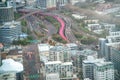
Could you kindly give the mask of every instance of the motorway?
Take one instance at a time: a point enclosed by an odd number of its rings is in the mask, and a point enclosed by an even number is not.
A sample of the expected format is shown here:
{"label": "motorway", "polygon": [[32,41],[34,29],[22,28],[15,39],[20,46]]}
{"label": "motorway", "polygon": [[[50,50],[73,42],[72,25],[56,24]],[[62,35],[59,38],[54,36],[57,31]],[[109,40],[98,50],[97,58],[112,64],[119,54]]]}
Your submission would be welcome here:
{"label": "motorway", "polygon": [[[61,18],[55,15],[50,14],[46,13],[40,13],[40,11],[36,11],[29,13],[25,15],[18,19],[19,20],[23,19],[34,14],[39,14],[41,17],[41,15],[44,16],[51,16],[57,20],[61,25],[59,32],[60,36],[65,40],[68,41],[68,40],[64,34],[65,23],[64,22]],[[23,11],[24,13],[24,10]],[[33,23],[32,22],[32,24],[33,24]],[[36,24],[35,23],[35,25],[36,25]],[[53,31],[53,30],[52,29],[52,31]]]}

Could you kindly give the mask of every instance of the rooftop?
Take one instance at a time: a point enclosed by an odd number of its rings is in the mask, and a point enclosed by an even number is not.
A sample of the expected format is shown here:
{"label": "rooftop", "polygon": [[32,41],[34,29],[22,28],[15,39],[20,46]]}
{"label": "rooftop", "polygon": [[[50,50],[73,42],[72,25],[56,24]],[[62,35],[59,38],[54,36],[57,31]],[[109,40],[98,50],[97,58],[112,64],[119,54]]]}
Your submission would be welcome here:
{"label": "rooftop", "polygon": [[54,64],[61,64],[63,62],[59,61],[50,61],[46,63],[45,64],[45,65]]}
{"label": "rooftop", "polygon": [[38,44],[38,46],[39,52],[48,51],[50,50],[50,45],[48,44]]}
{"label": "rooftop", "polygon": [[100,61],[100,62],[95,63],[95,65],[100,66],[111,65],[113,63],[111,62]]}
{"label": "rooftop", "polygon": [[104,62],[106,60],[102,58],[98,59],[96,59],[92,56],[88,56],[86,60],[83,61],[83,63],[93,63],[102,62],[100,61]]}
{"label": "rooftop", "polygon": [[55,52],[61,51],[65,51],[69,50],[67,47],[59,45],[55,46],[49,50],[53,51],[57,51]]}
{"label": "rooftop", "polygon": [[1,28],[13,28],[17,26],[18,25],[20,25],[20,22],[12,21],[13,22],[8,22],[4,23],[4,25],[0,27]]}
{"label": "rooftop", "polygon": [[79,51],[79,55],[88,55],[97,54],[97,52],[90,49],[85,49],[81,51]]}
{"label": "rooftop", "polygon": [[63,65],[73,65],[72,62],[65,62],[63,63],[61,64]]}
{"label": "rooftop", "polygon": [[73,43],[69,43],[65,45],[68,47],[73,47],[78,45],[74,43]]}
{"label": "rooftop", "polygon": [[0,68],[0,73],[11,72],[17,72],[15,73],[23,71],[23,65],[21,63],[17,62],[16,62],[12,59],[4,59],[6,60],[2,60],[2,66]]}

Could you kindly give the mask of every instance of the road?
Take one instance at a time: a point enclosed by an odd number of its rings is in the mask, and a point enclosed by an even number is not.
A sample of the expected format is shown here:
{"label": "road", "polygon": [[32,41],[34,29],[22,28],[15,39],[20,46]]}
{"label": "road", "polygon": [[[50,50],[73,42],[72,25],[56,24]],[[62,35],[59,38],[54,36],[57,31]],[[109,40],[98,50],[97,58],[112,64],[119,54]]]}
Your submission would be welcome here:
{"label": "road", "polygon": [[47,36],[50,37],[54,34],[58,33],[57,32],[57,30],[53,24],[52,24],[48,21],[44,20],[43,23],[46,27],[47,29]]}
{"label": "road", "polygon": [[[57,20],[61,25],[60,28],[59,33],[62,38],[67,41],[67,39],[65,35],[64,34],[65,23],[64,22],[62,19],[55,15],[53,15],[50,13],[40,13],[40,11],[35,11],[30,13],[29,13],[25,15],[18,19],[19,20],[23,19],[34,14],[37,14],[41,16],[51,16]],[[33,24],[34,23],[30,24],[33,25]],[[36,25],[35,23],[34,25]],[[23,12],[24,12],[24,11],[23,10]]]}

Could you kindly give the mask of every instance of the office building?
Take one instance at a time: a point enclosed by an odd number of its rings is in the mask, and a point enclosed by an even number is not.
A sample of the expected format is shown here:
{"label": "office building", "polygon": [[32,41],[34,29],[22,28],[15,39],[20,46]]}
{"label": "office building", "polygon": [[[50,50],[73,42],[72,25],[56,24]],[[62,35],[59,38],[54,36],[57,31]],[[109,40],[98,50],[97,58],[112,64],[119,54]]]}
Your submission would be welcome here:
{"label": "office building", "polygon": [[9,22],[14,20],[14,12],[12,7],[10,6],[6,7],[0,7],[0,24],[4,23],[5,22]]}
{"label": "office building", "polygon": [[99,38],[99,42],[98,45],[99,43],[99,48],[98,57],[102,58],[103,57],[105,56],[105,44],[107,43],[107,39],[103,38]]}
{"label": "office building", "polygon": [[104,61],[104,59],[95,59],[94,57],[90,56],[88,56],[87,59],[84,60],[82,65],[83,73],[83,78],[88,78],[92,80],[94,80],[94,63],[101,62],[99,61]]}
{"label": "office building", "polygon": [[94,80],[114,80],[114,67],[112,63],[113,62],[101,62],[103,61],[96,63],[94,65]]}
{"label": "office building", "polygon": [[114,67],[112,63],[113,62],[106,62],[105,59],[101,58],[102,59],[95,59],[91,56],[87,56],[89,57],[87,59],[83,61],[83,78],[88,78],[92,80],[114,80]]}
{"label": "office building", "polygon": [[90,80],[92,79],[86,78],[83,80]]}
{"label": "office building", "polygon": [[59,6],[63,6],[67,4],[68,2],[68,0],[36,0],[36,7],[42,9],[46,9],[55,8]]}
{"label": "office building", "polygon": [[[120,50],[120,31],[118,31],[119,29],[118,30],[114,29],[115,30],[110,30],[109,32],[109,36],[106,36],[107,43],[104,39],[103,41],[104,45],[103,43],[103,48],[100,49],[102,53],[102,49],[105,53],[104,58],[105,56],[106,61],[111,61],[113,63],[115,71],[115,80],[119,80],[120,78],[120,67],[119,69],[120,65],[120,58],[119,60],[120,54],[119,56]],[[115,25],[111,25],[113,29],[115,26]]]}
{"label": "office building", "polygon": [[20,22],[16,22],[12,21],[14,22],[8,22],[4,23],[4,25],[0,27],[0,42],[3,43],[7,44],[5,43],[10,44],[11,44],[13,40],[18,40],[18,39],[20,35],[21,33],[22,35],[21,28],[21,23]]}
{"label": "office building", "polygon": [[111,62],[113,62],[115,70],[115,76],[118,76],[119,78],[119,79],[116,80],[119,80],[120,79],[120,43],[118,45],[110,47],[111,51],[110,55],[111,53]]}

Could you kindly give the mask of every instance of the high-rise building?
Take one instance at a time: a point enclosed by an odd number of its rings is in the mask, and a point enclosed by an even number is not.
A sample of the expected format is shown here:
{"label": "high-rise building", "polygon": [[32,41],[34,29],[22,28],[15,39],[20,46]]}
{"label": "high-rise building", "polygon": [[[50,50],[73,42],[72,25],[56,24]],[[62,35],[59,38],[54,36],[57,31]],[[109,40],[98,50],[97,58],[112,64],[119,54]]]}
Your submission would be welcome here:
{"label": "high-rise building", "polygon": [[112,63],[113,62],[101,62],[103,61],[96,63],[94,65],[94,80],[114,80],[114,67]]}
{"label": "high-rise building", "polygon": [[104,61],[104,59],[94,59],[94,57],[90,56],[88,56],[86,60],[83,61],[82,70],[83,68],[83,78],[88,78],[92,80],[94,80],[94,63],[101,62],[99,61]]}
{"label": "high-rise building", "polygon": [[[115,29],[109,31],[109,36],[106,36],[106,38],[107,42],[105,43],[104,43],[105,41],[104,39],[103,43],[106,45],[103,45],[103,49],[102,48],[100,49],[102,53],[102,49],[103,51],[105,50],[105,51],[104,55],[105,54],[104,56],[107,62],[108,61],[114,62],[113,63],[115,71],[115,80],[120,80],[120,67],[119,69],[120,65],[120,58],[119,60],[120,54],[119,55],[120,51],[120,31],[117,31],[120,29],[116,30],[118,29]],[[112,25],[113,27],[114,28],[114,25]]]}
{"label": "high-rise building", "polygon": [[9,6],[10,7],[0,7],[0,24],[4,23],[5,22],[9,22],[14,20],[14,14],[13,7]]}
{"label": "high-rise building", "polygon": [[107,39],[103,38],[100,38],[99,41],[99,50],[98,57],[102,57],[101,58],[105,56],[105,44],[107,43]]}
{"label": "high-rise building", "polygon": [[117,45],[113,47],[109,47],[111,48],[111,54],[110,52],[111,56],[111,62],[113,62],[115,68],[115,72],[116,80],[119,80],[120,78],[120,44]]}
{"label": "high-rise building", "polygon": [[0,42],[2,43],[6,43],[4,44],[8,43],[8,44],[12,43],[13,40],[17,40],[22,32],[21,31],[21,23],[20,22],[16,22],[12,21],[14,22],[8,22],[4,23],[4,25],[0,27]]}
{"label": "high-rise building", "polygon": [[[56,5],[63,6],[69,2],[68,0],[36,0],[36,7],[41,8],[39,9],[43,9],[56,8],[58,6]],[[59,4],[58,5],[58,3],[59,3]]]}

